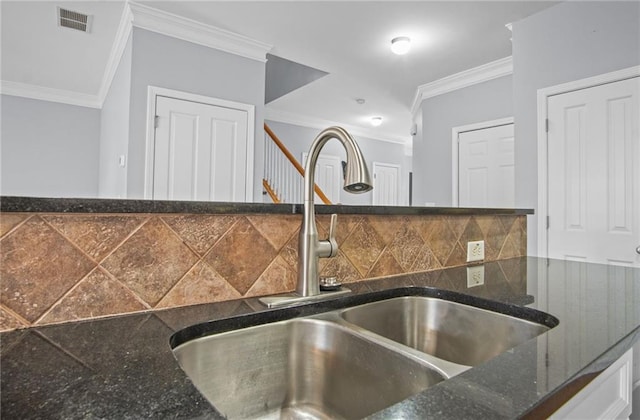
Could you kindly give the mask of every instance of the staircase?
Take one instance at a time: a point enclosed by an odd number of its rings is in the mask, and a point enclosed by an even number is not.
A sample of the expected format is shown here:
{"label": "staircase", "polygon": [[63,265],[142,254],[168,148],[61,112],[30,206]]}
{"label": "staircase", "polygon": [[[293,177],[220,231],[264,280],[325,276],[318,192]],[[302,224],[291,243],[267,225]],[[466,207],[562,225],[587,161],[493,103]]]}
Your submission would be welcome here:
{"label": "staircase", "polygon": [[[265,168],[263,180],[263,186],[266,192],[274,203],[298,203],[302,202],[303,189],[303,183],[305,170],[265,122],[264,126],[265,134]],[[331,202],[326,196],[317,184],[314,184],[314,190],[318,199],[325,204],[331,204]]]}

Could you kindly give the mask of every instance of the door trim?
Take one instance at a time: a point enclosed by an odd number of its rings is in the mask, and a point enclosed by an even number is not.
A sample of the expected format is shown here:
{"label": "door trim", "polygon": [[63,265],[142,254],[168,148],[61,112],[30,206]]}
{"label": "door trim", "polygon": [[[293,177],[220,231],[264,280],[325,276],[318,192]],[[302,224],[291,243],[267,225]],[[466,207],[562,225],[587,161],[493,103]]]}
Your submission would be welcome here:
{"label": "door trim", "polygon": [[549,87],[537,90],[537,140],[538,146],[537,151],[538,163],[537,172],[538,176],[537,185],[538,194],[537,219],[538,243],[537,256],[546,258],[548,254],[548,239],[546,222],[548,214],[548,138],[546,130],[546,120],[548,116],[548,97],[620,81],[640,76],[640,65],[628,68]]}
{"label": "door trim", "polygon": [[254,179],[253,179],[255,135],[255,105],[248,104],[211,97],[175,90],[153,86],[148,86],[147,96],[146,134],[145,157],[144,199],[153,199],[153,173],[155,146],[155,131],[156,97],[161,96],[193,102],[239,110],[247,113],[247,138],[245,194],[245,202],[253,202],[253,191]]}
{"label": "door trim", "polygon": [[459,144],[458,139],[460,134],[464,132],[472,131],[496,127],[505,125],[514,124],[514,117],[508,117],[499,119],[480,122],[461,126],[452,127],[452,207],[459,207]]}

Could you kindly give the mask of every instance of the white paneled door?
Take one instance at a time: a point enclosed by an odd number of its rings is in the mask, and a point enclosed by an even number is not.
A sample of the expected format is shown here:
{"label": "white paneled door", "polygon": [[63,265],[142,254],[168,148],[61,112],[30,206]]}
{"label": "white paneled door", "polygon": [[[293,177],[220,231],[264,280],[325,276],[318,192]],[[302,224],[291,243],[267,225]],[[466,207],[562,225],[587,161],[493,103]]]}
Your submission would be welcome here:
{"label": "white paneled door", "polygon": [[629,79],[549,97],[548,102],[548,257],[620,265],[640,266],[640,219],[640,150],[639,117],[640,77]]}
{"label": "white paneled door", "polygon": [[[340,191],[343,184],[342,167],[341,160],[338,156],[326,155],[321,155],[317,158],[315,173],[315,182],[332,204],[340,203]],[[308,152],[303,152],[303,166],[306,166]],[[313,202],[317,204],[323,204],[323,203],[316,194]]]}
{"label": "white paneled door", "polygon": [[386,205],[395,206],[399,205],[399,189],[400,167],[397,165],[375,162],[373,162],[373,205]]}
{"label": "white paneled door", "polygon": [[247,169],[248,118],[247,111],[168,97],[156,96],[156,121],[153,169],[153,199],[216,201],[246,201]]}
{"label": "white paneled door", "polygon": [[458,201],[460,207],[477,207],[510,208],[515,206],[514,167],[514,124],[508,124],[463,132],[458,134],[458,177],[459,185],[458,192],[459,196]]}

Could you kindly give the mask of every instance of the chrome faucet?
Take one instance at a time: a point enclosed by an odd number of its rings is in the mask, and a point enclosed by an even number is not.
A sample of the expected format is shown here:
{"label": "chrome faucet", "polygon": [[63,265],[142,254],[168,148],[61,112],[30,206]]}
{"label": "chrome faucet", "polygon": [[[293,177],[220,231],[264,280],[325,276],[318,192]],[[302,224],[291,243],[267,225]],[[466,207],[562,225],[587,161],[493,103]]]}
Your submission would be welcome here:
{"label": "chrome faucet", "polygon": [[315,168],[321,149],[330,139],[335,138],[339,140],[345,149],[347,156],[344,186],[345,191],[353,193],[362,193],[373,189],[369,173],[363,156],[356,142],[347,131],[340,127],[329,127],[318,134],[312,144],[307,158],[304,182],[304,216],[299,238],[298,280],[295,294],[261,298],[260,301],[270,307],[292,304],[298,302],[319,299],[327,294],[340,294],[349,293],[348,289],[329,292],[320,292],[318,265],[319,258],[326,258],[335,257],[338,252],[338,244],[336,240],[337,214],[332,214],[328,240],[319,240],[315,217],[314,200]]}
{"label": "chrome faucet", "polygon": [[315,168],[321,149],[330,139],[335,138],[341,142],[347,153],[346,174],[343,188],[350,193],[362,193],[372,189],[372,185],[364,158],[357,144],[347,131],[339,127],[331,127],[322,131],[315,139],[311,147],[306,161],[304,183],[304,213],[303,222],[299,237],[299,245],[298,280],[296,293],[302,296],[311,296],[320,294],[318,267],[319,258],[326,258],[335,257],[338,252],[338,246],[335,236],[337,220],[337,214],[332,214],[328,240],[318,240],[318,234],[315,217],[314,200]]}

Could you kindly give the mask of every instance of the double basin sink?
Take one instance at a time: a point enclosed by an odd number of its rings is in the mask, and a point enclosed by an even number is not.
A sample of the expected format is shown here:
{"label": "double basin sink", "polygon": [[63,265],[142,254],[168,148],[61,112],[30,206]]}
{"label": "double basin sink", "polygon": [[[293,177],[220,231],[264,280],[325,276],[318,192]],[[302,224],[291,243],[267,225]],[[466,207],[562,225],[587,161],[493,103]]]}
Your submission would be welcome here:
{"label": "double basin sink", "polygon": [[185,341],[174,347],[173,351],[179,363],[201,393],[227,418],[334,419],[353,419],[366,417],[484,362],[554,327],[558,323],[553,317],[531,309],[526,311],[543,315],[535,318],[538,322],[435,297],[421,296],[403,296],[291,319],[219,333]]}

